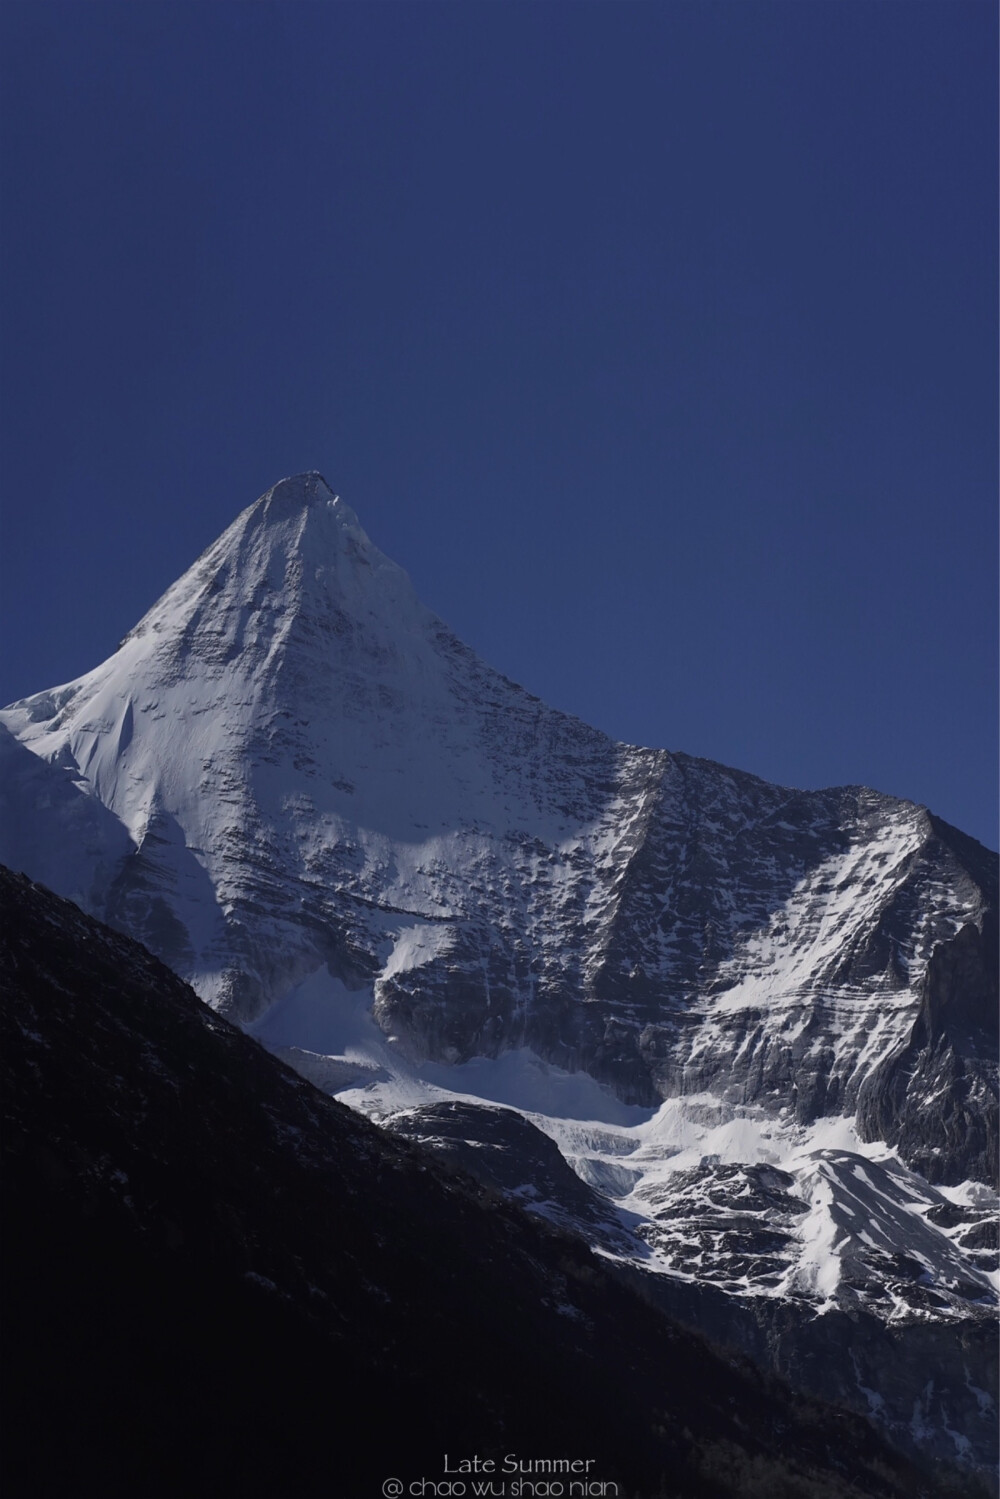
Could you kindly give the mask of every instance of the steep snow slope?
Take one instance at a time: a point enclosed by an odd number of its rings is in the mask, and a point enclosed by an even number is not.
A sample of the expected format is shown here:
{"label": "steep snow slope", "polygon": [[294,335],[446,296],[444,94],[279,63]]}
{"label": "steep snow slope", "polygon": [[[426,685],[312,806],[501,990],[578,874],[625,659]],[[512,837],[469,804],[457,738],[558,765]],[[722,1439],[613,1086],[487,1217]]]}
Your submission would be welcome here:
{"label": "steep snow slope", "polygon": [[[149,945],[218,1009],[243,1023],[317,1082],[381,1118],[459,1098],[492,1098],[526,1111],[628,1228],[637,1264],[742,1294],[826,1307],[846,1297],[885,1319],[978,1317],[995,1256],[970,1179],[991,1183],[996,1173],[995,857],[921,808],[860,787],[801,793],[683,754],[624,746],[544,704],[479,661],[422,603],[317,474],[284,480],[248,509],[160,600],[108,661],[80,679],[4,709],[0,747],[18,816],[5,818],[0,855]],[[965,1192],[949,1220],[947,1190]]]}

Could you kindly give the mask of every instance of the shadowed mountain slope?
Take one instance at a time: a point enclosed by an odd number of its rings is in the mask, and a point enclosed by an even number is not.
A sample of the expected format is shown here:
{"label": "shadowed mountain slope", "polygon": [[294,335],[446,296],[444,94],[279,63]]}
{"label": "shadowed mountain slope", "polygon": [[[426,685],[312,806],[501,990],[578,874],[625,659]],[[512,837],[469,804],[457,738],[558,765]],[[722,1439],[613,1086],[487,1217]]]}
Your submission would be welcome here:
{"label": "shadowed mountain slope", "polygon": [[632,1496],[929,1496],[951,1490],[886,1450],[868,1427],[731,1366],[610,1279],[587,1249],[324,1096],[203,1005],[190,989],[140,947],[23,878],[2,871],[2,988],[6,1492],[20,1499],[87,1494],[227,1499],[354,1499],[379,1490],[384,1477],[441,1477],[444,1454],[594,1459],[590,1474]]}

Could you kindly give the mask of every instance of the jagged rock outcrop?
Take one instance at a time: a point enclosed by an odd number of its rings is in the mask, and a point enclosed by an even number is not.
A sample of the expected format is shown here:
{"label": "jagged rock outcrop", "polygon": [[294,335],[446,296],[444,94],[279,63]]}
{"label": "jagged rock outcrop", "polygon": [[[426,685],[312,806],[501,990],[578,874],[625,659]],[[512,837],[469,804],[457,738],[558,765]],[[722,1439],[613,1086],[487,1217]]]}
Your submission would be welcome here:
{"label": "jagged rock outcrop", "polygon": [[921,1007],[905,1044],[887,1058],[862,1088],[858,1116],[861,1138],[884,1140],[899,1149],[901,1155],[931,1182],[957,1183],[969,1178],[992,1183],[998,1179],[997,1010],[997,915],[995,905],[988,911],[981,929],[970,923],[933,950],[921,986]]}

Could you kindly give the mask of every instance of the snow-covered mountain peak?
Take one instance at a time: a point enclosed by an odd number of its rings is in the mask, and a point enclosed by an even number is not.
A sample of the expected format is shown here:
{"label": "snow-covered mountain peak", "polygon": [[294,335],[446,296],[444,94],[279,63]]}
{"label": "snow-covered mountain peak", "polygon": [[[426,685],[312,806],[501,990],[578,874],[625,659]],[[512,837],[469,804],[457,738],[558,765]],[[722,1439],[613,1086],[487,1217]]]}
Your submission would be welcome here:
{"label": "snow-covered mountain peak", "polygon": [[275,508],[285,504],[293,508],[317,502],[329,502],[339,498],[321,473],[314,469],[280,479],[256,502],[266,508]]}
{"label": "snow-covered mountain peak", "polygon": [[[405,573],[380,552],[318,473],[283,479],[244,512],[147,614],[113,657],[82,678],[6,709],[0,720],[52,775],[27,777],[40,806],[67,804],[102,844],[73,882],[95,911],[139,936],[217,1004],[244,1021],[256,1020],[319,969],[368,994],[378,1024],[416,1053],[449,1061],[531,1046],[549,1061],[612,1084],[626,1102],[643,1104],[702,1090],[808,1119],[863,1110],[869,1131],[896,1128],[896,1083],[872,1083],[906,1047],[925,1008],[925,977],[932,954],[970,925],[974,947],[993,899],[994,867],[915,807],[858,787],[800,794],[685,755],[623,745],[540,702],[481,661],[419,601]],[[961,968],[964,995],[989,994],[988,974],[962,950],[939,962],[945,989]],[[946,1173],[984,1170],[978,1135],[968,1150],[945,1141]],[[94,797],[113,815],[110,838],[76,804]],[[133,850],[122,863],[120,831]]]}
{"label": "snow-covered mountain peak", "polygon": [[[273,874],[279,906],[294,911],[319,884],[362,908],[453,919],[475,867],[496,862],[495,838],[556,839],[618,814],[617,774],[626,749],[546,706],[482,663],[420,602],[406,574],[371,543],[351,510],[316,473],[281,481],[247,509],[160,599],[108,660],[78,680],[10,706],[1,717],[13,735],[85,797],[96,796],[125,829],[137,857],[125,877],[135,904],[132,879],[153,855],[170,869],[169,926],[179,941],[155,939],[145,917],[140,924],[148,942],[215,998],[249,984],[256,998],[236,1010],[252,1014],[286,988],[286,976],[265,976],[256,957],[233,970],[225,934],[267,865]],[[303,936],[310,965],[318,962],[314,927],[281,934],[255,921],[251,946],[292,955],[292,975],[298,977]],[[124,885],[108,889],[109,860],[103,859],[89,904],[116,920]],[[514,897],[509,852],[503,851],[494,875]],[[441,950],[444,938],[405,949],[428,954]],[[383,921],[373,915],[375,942],[381,948]],[[249,939],[239,918],[241,951]]]}
{"label": "snow-covered mountain peak", "polygon": [[[126,643],[156,636],[161,647],[173,641],[184,652],[193,651],[210,661],[222,654],[229,660],[255,646],[269,650],[274,636],[286,640],[288,622],[301,612],[316,618],[341,612],[360,613],[367,620],[379,616],[390,628],[400,607],[411,617],[417,601],[406,575],[371,543],[352,509],[332,491],[318,472],[282,479],[239,516],[148,612],[126,639]],[[281,616],[287,628],[275,630]]]}
{"label": "snow-covered mountain peak", "polygon": [[[14,863],[147,945],[216,1007],[249,1027],[308,1076],[378,1115],[427,1106],[426,1085],[563,1119],[550,1131],[578,1175],[638,1221],[642,1255],[685,1286],[706,1278],[732,1296],[862,1300],[873,1316],[979,1317],[983,1275],[995,1262],[977,1213],[941,1194],[996,1180],[996,858],[920,808],[859,786],[801,793],[683,753],[626,746],[551,708],[479,660],[418,598],[405,573],[381,553],[318,473],[283,479],[240,515],[148,613],[112,657],[80,679],[0,712],[0,861]],[[920,1173],[935,1190],[914,1198],[909,1178],[875,1176],[860,1155],[867,1149]],[[645,1112],[642,1139],[617,1128],[622,1110]],[[824,1160],[802,1155],[800,1133],[817,1129]],[[498,1093],[492,1081],[515,1067],[515,1089]]]}
{"label": "snow-covered mountain peak", "polygon": [[326,519],[335,521],[335,529],[310,532],[320,545],[329,545],[332,538],[339,536],[343,545],[352,545],[371,559],[394,566],[371,542],[360,523],[354,510],[332,488],[319,471],[307,471],[280,479],[240,515],[229,530],[236,529],[245,518],[250,524],[266,527],[280,526],[290,520],[302,519],[306,512],[328,512]]}

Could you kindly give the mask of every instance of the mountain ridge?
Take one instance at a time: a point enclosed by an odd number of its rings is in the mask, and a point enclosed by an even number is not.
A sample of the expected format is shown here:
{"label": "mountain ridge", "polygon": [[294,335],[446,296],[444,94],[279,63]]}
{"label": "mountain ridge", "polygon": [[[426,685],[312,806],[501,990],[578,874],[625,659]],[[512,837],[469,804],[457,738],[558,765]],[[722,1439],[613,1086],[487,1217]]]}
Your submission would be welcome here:
{"label": "mountain ridge", "polygon": [[[80,679],[3,709],[0,724],[122,825],[134,849],[125,857],[114,825],[101,825],[110,848],[81,895],[88,908],[143,938],[224,1012],[250,1023],[314,968],[332,960],[352,984],[373,984],[375,1018],[414,1055],[467,1057],[529,1044],[560,1066],[589,1070],[627,1100],[647,1104],[715,1082],[708,1048],[726,1058],[730,1014],[808,1008],[830,1036],[817,1074],[794,1039],[803,1019],[763,1025],[767,1048],[754,1088],[777,1088],[803,1121],[856,1096],[862,1081],[916,1024],[924,971],[933,948],[971,922],[979,931],[997,896],[990,858],[923,808],[860,787],[801,793],[682,753],[623,745],[544,704],[482,663],[418,599],[406,575],[370,543],[353,513],[316,471],[281,481],[242,514],[145,615],[112,658]],[[412,987],[442,970],[453,988],[460,968],[468,981],[461,1006],[414,1005]],[[844,887],[874,891],[859,916],[835,898]],[[885,1025],[870,1003],[876,991],[897,1014]],[[240,912],[267,919],[259,941]],[[408,936],[391,926],[402,915],[415,920]],[[788,1069],[802,1081],[789,1096]]]}
{"label": "mountain ridge", "polygon": [[[19,792],[11,840],[39,878],[61,874],[88,911],[143,942],[216,1008],[354,1107],[384,1121],[449,1099],[514,1103],[629,1226],[634,1261],[679,1288],[697,1278],[771,1318],[778,1304],[820,1316],[835,1308],[893,1329],[980,1325],[997,1267],[985,1222],[997,1159],[995,856],[920,806],[860,786],[799,792],[685,753],[622,744],[542,702],[482,662],[428,609],[317,473],[280,482],[244,512],[147,613],[110,659],[76,681],[21,701],[0,712],[0,756]],[[978,1419],[959,1375],[923,1422],[939,1452]],[[902,1382],[891,1420],[904,1430],[919,1392]],[[842,1373],[855,1403],[886,1372]],[[977,1454],[992,1440],[976,1426]]]}

